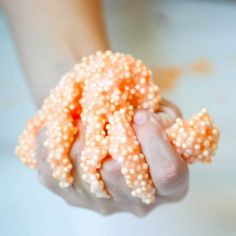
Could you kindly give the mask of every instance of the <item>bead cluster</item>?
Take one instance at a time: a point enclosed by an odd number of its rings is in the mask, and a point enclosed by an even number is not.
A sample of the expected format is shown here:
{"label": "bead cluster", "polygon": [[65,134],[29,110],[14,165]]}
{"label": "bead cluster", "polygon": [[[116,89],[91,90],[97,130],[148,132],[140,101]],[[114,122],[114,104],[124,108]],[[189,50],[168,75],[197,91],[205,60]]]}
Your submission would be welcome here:
{"label": "bead cluster", "polygon": [[[149,202],[153,200],[155,195],[155,189],[152,183],[147,164],[141,153],[138,142],[131,124],[135,110],[139,108],[145,108],[154,111],[158,108],[160,97],[157,86],[151,83],[151,72],[141,61],[137,61],[131,56],[118,53],[114,54],[108,51],[104,54],[98,52],[96,56],[91,56],[82,60],[85,66],[78,68],[83,78],[86,78],[84,83],[83,98],[81,102],[83,110],[81,114],[81,118],[86,127],[85,147],[81,154],[81,166],[83,180],[89,183],[91,191],[95,193],[97,197],[109,198],[110,194],[106,190],[103,182],[99,173],[103,159],[108,155],[115,159],[120,163],[127,185],[133,189],[133,195],[137,195],[145,201]],[[137,157],[140,164],[139,169],[131,168],[135,164],[131,161]],[[140,180],[139,182],[135,177],[138,173],[143,179],[143,189]],[[129,173],[124,171],[129,169]]]}
{"label": "bead cluster", "polygon": [[111,143],[109,151],[113,159],[115,159],[121,166],[121,172],[124,176],[126,183],[129,187],[133,189],[131,193],[133,196],[141,198],[146,204],[149,204],[155,200],[155,189],[152,182],[149,171],[149,167],[141,150],[136,136],[131,123],[133,114],[134,114],[133,110],[130,112],[125,109],[121,111],[116,111],[113,116],[109,119],[110,123],[110,128],[108,133],[110,136],[110,141]]}
{"label": "bead cluster", "polygon": [[[72,71],[65,75],[43,104],[42,109],[29,122],[26,129],[20,137],[16,151],[22,162],[34,169],[37,164],[35,157],[35,138],[42,127],[46,127],[46,139],[44,144],[48,151],[47,160],[52,169],[52,176],[59,181],[60,187],[69,187],[73,182],[72,170],[73,166],[70,157],[70,151],[75,138],[79,136],[78,121],[81,121],[86,128],[85,145],[80,157],[80,167],[82,179],[88,183],[91,191],[98,197],[105,198],[112,197],[108,191],[101,177],[100,170],[104,159],[109,156],[116,160],[120,165],[126,183],[132,190],[131,195],[140,198],[148,205],[155,200],[155,190],[145,157],[141,151],[140,146],[132,126],[134,112],[138,109],[146,109],[152,112],[157,111],[161,99],[158,88],[151,80],[151,71],[139,60],[135,60],[132,56],[123,54],[106,51],[82,58],[82,62],[75,65]],[[203,110],[189,121],[177,119],[176,124],[167,130],[167,135],[179,154],[189,163],[197,160],[205,162],[209,161],[215,150],[219,134],[218,129],[214,127],[207,113]]]}
{"label": "bead cluster", "polygon": [[212,161],[212,158],[215,153],[219,137],[219,129],[213,126],[212,120],[208,113],[205,107],[202,111],[195,115],[193,115],[191,119],[185,121],[181,118],[177,118],[176,123],[168,129],[166,131],[170,141],[172,143],[176,150],[186,162],[190,164],[197,161],[204,162],[208,163]]}

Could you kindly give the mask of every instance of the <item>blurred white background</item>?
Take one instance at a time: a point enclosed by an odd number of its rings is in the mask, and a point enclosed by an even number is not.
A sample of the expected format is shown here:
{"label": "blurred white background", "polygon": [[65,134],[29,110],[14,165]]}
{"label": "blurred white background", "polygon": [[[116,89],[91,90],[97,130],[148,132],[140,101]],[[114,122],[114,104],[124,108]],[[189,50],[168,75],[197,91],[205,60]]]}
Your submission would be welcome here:
{"label": "blurred white background", "polygon": [[23,129],[26,119],[33,115],[35,111],[30,96],[17,56],[16,51],[3,10],[0,10],[0,235],[15,236],[53,236],[76,235],[85,236],[94,235],[98,236],[117,235],[147,235],[151,236],[162,235],[168,236],[173,235],[187,236],[188,235],[226,236],[236,235],[236,160],[235,156],[236,138],[236,27],[236,1],[157,1],[153,0],[145,1],[126,0],[113,1],[105,0],[105,11],[108,30],[114,50],[131,53],[151,66],[164,66],[175,65],[182,66],[201,58],[206,58],[211,64],[211,72],[206,75],[191,73],[184,74],[178,79],[177,84],[172,90],[166,91],[163,95],[172,100],[182,108],[184,114],[187,118],[202,107],[207,106],[221,129],[221,138],[219,148],[212,165],[197,165],[191,166],[190,190],[186,198],[180,203],[162,206],[144,218],[137,218],[131,215],[122,213],[107,217],[101,216],[93,212],[82,209],[70,207],[59,198],[39,184],[36,172],[28,169],[21,164],[13,153],[17,137]]}

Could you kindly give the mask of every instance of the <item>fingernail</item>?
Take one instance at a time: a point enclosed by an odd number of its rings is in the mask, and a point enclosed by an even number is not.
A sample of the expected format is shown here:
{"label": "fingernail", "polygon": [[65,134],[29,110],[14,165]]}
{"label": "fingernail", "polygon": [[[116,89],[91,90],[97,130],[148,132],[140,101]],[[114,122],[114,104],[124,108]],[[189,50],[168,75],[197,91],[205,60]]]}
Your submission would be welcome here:
{"label": "fingernail", "polygon": [[147,112],[143,111],[139,111],[135,113],[134,117],[134,121],[137,125],[141,125],[147,123],[148,119],[148,115]]}

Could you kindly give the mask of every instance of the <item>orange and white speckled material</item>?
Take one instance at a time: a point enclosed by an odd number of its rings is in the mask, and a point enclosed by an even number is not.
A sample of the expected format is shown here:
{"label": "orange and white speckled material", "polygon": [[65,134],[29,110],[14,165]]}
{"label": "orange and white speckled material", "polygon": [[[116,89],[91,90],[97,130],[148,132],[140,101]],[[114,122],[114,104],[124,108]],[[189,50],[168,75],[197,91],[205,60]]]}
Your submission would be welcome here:
{"label": "orange and white speckled material", "polygon": [[[131,195],[141,198],[143,202],[149,204],[155,200],[156,191],[151,178],[148,165],[139,144],[132,125],[135,109],[146,109],[152,112],[157,111],[161,99],[158,88],[151,80],[151,71],[139,60],[135,60],[132,56],[119,53],[108,52],[99,52],[95,55],[83,58],[81,63],[74,66],[73,70],[63,77],[55,89],[51,91],[49,96],[45,101],[40,111],[29,121],[26,129],[20,137],[16,152],[23,163],[34,169],[37,165],[35,158],[35,137],[42,127],[46,128],[46,139],[44,144],[48,150],[47,160],[52,169],[52,176],[59,181],[60,187],[69,187],[73,181],[72,170],[73,166],[70,157],[70,150],[72,145],[79,133],[77,125],[80,119],[86,128],[85,146],[81,154],[80,168],[82,179],[90,185],[90,189],[97,197],[108,198],[113,197],[108,192],[100,174],[103,159],[110,156],[119,163],[126,183],[132,190]],[[204,109],[189,121],[184,121],[179,118],[173,126],[166,130],[169,139],[181,157],[189,163],[196,161],[210,162],[218,143],[219,131],[213,124],[206,110]]]}

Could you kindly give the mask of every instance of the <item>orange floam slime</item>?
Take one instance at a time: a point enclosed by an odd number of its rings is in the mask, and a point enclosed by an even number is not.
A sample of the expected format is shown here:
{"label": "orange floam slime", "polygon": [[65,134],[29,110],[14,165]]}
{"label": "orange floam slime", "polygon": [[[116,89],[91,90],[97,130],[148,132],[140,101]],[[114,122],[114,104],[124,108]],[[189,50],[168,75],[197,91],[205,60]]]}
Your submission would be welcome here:
{"label": "orange floam slime", "polygon": [[[50,165],[52,170],[52,176],[57,179],[61,187],[68,187],[73,183],[72,164],[70,157],[71,146],[79,134],[78,125],[79,119],[86,128],[85,146],[81,154],[80,168],[82,179],[88,183],[91,191],[98,197],[105,198],[112,198],[101,177],[100,172],[103,160],[109,156],[119,163],[126,183],[131,189],[131,195],[140,198],[148,205],[156,199],[156,191],[149,171],[149,167],[143,154],[138,140],[132,126],[134,113],[138,109],[146,109],[152,112],[157,111],[161,99],[158,87],[151,80],[151,72],[143,62],[135,59],[130,55],[107,51],[103,53],[98,52],[94,55],[83,58],[81,63],[75,65],[71,72],[65,75],[58,84],[50,93],[49,97],[45,99],[43,106],[33,118],[29,121],[25,131],[20,136],[16,152],[22,162],[32,168],[37,168],[35,157],[35,140],[37,135],[42,127],[46,127],[46,138],[44,145],[48,151],[47,161]],[[202,111],[195,115],[188,121],[178,118],[173,126],[166,130],[167,137],[178,153],[188,164],[197,161],[210,162],[217,146],[220,131],[214,125],[205,108]]]}

